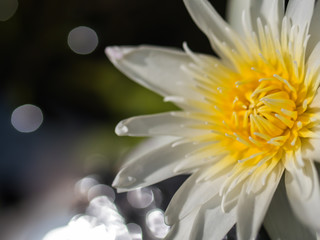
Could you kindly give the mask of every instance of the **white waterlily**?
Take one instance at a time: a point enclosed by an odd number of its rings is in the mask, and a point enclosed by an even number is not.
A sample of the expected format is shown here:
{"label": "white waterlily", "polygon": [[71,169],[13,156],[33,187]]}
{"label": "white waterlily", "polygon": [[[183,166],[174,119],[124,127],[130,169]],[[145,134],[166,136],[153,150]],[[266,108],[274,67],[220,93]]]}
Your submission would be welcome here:
{"label": "white waterlily", "polygon": [[[165,101],[171,101],[183,110],[179,111],[136,117],[121,121],[116,128],[116,133],[120,135],[153,137],[146,146],[123,165],[114,182],[119,191],[127,191],[149,185],[180,174],[192,174],[176,193],[166,211],[166,222],[173,227],[165,239],[222,239],[232,226],[236,223],[238,240],[247,240],[255,238],[263,221],[272,239],[314,239],[320,232],[320,201],[319,180],[314,161],[320,161],[319,148],[320,114],[318,89],[320,81],[320,3],[313,0],[290,0],[285,9],[285,0],[231,0],[229,6],[229,24],[224,21],[206,0],[184,0],[187,9],[198,26],[207,36],[219,58],[193,53],[184,43],[184,51],[145,46],[137,47],[110,47],[105,50],[112,63],[133,80],[163,96]],[[302,224],[294,220],[293,216],[297,217]]]}

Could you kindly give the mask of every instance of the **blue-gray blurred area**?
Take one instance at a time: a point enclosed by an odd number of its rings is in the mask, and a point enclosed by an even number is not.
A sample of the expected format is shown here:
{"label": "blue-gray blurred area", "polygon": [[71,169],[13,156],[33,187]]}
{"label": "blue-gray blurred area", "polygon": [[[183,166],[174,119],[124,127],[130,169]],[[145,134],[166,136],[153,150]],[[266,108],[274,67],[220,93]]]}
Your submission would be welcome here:
{"label": "blue-gray blurred area", "polygon": [[[167,180],[155,186],[129,194],[115,194],[110,186],[124,156],[143,139],[137,138],[117,137],[114,133],[114,127],[121,119],[136,115],[147,114],[172,110],[175,106],[163,102],[159,96],[132,82],[114,68],[104,54],[104,47],[114,45],[138,45],[143,44],[167,46],[180,48],[185,40],[191,49],[197,52],[212,53],[206,38],[192,21],[185,8],[182,0],[47,0],[0,0],[0,214],[0,240],[25,240],[56,239],[65,240],[59,234],[76,229],[74,233],[87,228],[89,236],[93,236],[90,231],[97,232],[102,223],[105,236],[114,239],[161,239],[168,230],[159,219],[173,194],[186,177],[184,176]],[[222,15],[225,10],[225,2],[211,1]],[[110,215],[111,210],[118,222],[117,226],[112,225],[106,216]],[[58,233],[47,234],[57,228],[63,229]],[[122,229],[120,235],[114,234],[114,229]],[[84,232],[81,239],[101,239],[92,237],[87,238]]]}

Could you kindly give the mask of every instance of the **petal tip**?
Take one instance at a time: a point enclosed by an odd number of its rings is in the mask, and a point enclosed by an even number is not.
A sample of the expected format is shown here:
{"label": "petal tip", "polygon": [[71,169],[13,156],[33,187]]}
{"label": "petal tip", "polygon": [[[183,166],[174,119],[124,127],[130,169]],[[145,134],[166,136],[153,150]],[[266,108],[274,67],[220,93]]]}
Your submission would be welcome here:
{"label": "petal tip", "polygon": [[132,47],[124,47],[114,46],[110,46],[105,48],[105,53],[109,59],[113,62],[116,62],[124,58],[125,55],[131,52],[134,48]]}
{"label": "petal tip", "polygon": [[111,61],[115,61],[120,60],[123,56],[123,52],[120,47],[114,46],[110,47],[106,47],[105,52],[105,53]]}

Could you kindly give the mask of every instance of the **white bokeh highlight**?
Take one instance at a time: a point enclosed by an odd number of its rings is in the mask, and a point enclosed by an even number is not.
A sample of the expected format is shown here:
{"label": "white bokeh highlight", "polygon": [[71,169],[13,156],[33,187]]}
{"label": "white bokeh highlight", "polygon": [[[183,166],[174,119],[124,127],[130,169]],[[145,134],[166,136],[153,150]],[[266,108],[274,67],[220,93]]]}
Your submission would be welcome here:
{"label": "white bokeh highlight", "polygon": [[[133,240],[126,224],[125,225],[125,220],[119,212],[115,204],[106,196],[98,196],[91,200],[85,214],[81,215],[77,215],[71,219],[69,223],[65,226],[58,228],[52,230],[46,234],[43,240],[104,240]],[[85,190],[88,185],[88,177],[84,182],[80,182],[80,185],[86,185]],[[137,233],[137,229],[135,229],[135,233]]]}
{"label": "white bokeh highlight", "polygon": [[165,224],[164,219],[164,212],[160,209],[154,209],[150,211],[149,211],[146,216],[146,224],[148,228],[154,237],[160,239],[164,238],[167,234],[169,232],[170,228],[169,226]]}
{"label": "white bokeh highlight", "polygon": [[141,240],[143,239],[142,235],[143,236],[141,227],[138,224],[134,223],[129,223],[128,225],[127,223],[127,228],[131,237],[131,240]]}
{"label": "white bokeh highlight", "polygon": [[67,42],[72,51],[78,54],[80,54],[84,55],[92,53],[96,48],[98,44],[98,37],[95,31],[92,29],[88,27],[84,26],[80,26],[71,30],[68,36]]}
{"label": "white bokeh highlight", "polygon": [[87,199],[88,192],[89,192],[91,188],[99,184],[99,183],[95,178],[91,176],[86,176],[88,177],[83,178],[76,183],[75,186],[75,191],[76,195],[85,199]]}
{"label": "white bokeh highlight", "polygon": [[138,208],[143,209],[141,208],[146,208],[151,205],[151,204],[154,200],[154,196],[153,192],[150,188],[146,187],[147,188],[142,188],[131,191],[127,193],[127,199],[131,206],[135,208]]}
{"label": "white bokeh highlight", "polygon": [[42,112],[40,108],[34,105],[30,104],[26,104],[19,107],[14,110],[11,116],[11,124],[12,124],[14,128],[20,132],[27,133],[33,132],[38,129],[41,125],[43,121],[43,116]]}
{"label": "white bokeh highlight", "polygon": [[90,201],[96,197],[100,196],[104,196],[108,197],[110,201],[114,202],[116,197],[115,191],[110,187],[106,185],[102,184],[98,184],[96,185],[91,187],[88,192],[88,200]]}
{"label": "white bokeh highlight", "polygon": [[42,240],[86,240],[90,239],[97,240],[105,240],[107,239],[112,240],[116,240],[116,232],[112,229],[107,229],[103,224],[99,224],[97,219],[94,217],[85,215],[83,216],[76,216],[70,221],[68,225],[60,228],[55,229],[49,232]]}
{"label": "white bokeh highlight", "polygon": [[15,13],[18,7],[18,1],[16,0],[1,0],[0,3],[0,21],[6,21],[10,19]]}

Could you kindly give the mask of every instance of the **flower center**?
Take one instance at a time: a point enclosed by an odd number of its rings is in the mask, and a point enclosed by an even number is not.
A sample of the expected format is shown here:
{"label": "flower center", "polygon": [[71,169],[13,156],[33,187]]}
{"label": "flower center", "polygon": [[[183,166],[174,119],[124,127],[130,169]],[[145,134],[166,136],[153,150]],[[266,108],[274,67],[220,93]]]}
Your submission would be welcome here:
{"label": "flower center", "polygon": [[[301,148],[301,137],[309,137],[303,134],[303,130],[310,122],[310,113],[306,112],[310,99],[308,95],[308,87],[303,80],[307,77],[303,69],[304,65],[299,69],[295,69],[290,61],[286,62],[282,58],[275,59],[272,63],[265,60],[260,52],[255,61],[243,63],[238,61],[239,68],[235,71],[219,63],[214,64],[214,69],[202,67],[203,75],[199,75],[195,70],[193,73],[198,83],[198,88],[208,104],[198,105],[208,113],[195,116],[209,123],[202,127],[211,130],[211,134],[204,140],[214,142],[210,147],[213,155],[219,157],[209,174],[231,167],[232,169],[230,176],[221,188],[221,194],[225,195],[229,192],[239,183],[250,176],[252,180],[247,187],[248,192],[252,190],[256,191],[263,186],[268,175],[281,161],[285,161],[287,154],[297,154]],[[303,165],[302,157],[296,161]],[[255,185],[256,181],[260,183]]]}
{"label": "flower center", "polygon": [[265,183],[266,179],[276,166],[286,167],[288,162],[293,161],[301,166],[305,165],[301,153],[303,139],[315,137],[313,130],[314,123],[320,120],[319,111],[310,107],[320,82],[316,71],[305,60],[306,44],[307,40],[306,31],[293,26],[284,18],[282,22],[282,30],[278,33],[280,38],[274,38],[269,26],[262,26],[261,20],[257,19],[258,33],[247,31],[245,41],[235,39],[236,51],[217,39],[213,39],[214,44],[219,51],[222,60],[200,56],[196,56],[185,46],[186,51],[195,62],[182,68],[192,75],[196,82],[197,89],[205,101],[194,102],[195,107],[199,109],[198,113],[193,113],[196,119],[206,122],[197,128],[210,130],[210,133],[194,139],[198,142],[207,142],[211,145],[203,150],[208,154],[212,155],[214,160],[207,177],[213,176],[220,171],[228,170],[230,173],[220,190],[220,194],[225,197],[239,184],[250,177],[250,180],[246,186],[247,192],[258,191]]}
{"label": "flower center", "polygon": [[297,94],[295,89],[287,80],[276,74],[271,77],[264,77],[254,80],[245,82],[236,82],[231,94],[231,96],[234,96],[228,111],[230,115],[228,125],[233,134],[237,136],[237,138],[242,140],[246,139],[258,147],[270,145],[269,150],[274,147],[282,146],[290,136],[290,130],[293,128],[298,116],[295,100]]}

